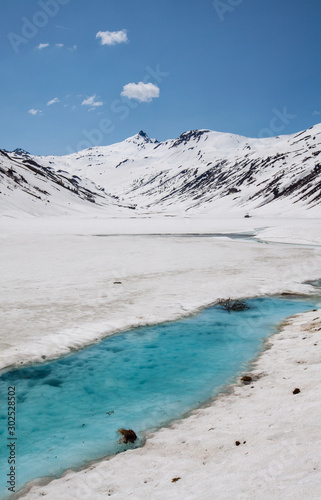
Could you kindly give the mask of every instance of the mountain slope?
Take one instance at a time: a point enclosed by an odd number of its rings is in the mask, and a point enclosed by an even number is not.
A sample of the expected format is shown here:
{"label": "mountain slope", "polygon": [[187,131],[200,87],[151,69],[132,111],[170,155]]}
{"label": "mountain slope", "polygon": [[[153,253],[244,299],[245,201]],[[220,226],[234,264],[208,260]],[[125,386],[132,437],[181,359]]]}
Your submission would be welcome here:
{"label": "mountain slope", "polygon": [[104,192],[103,188],[99,189],[92,181],[84,180],[60,170],[56,171],[52,166],[44,166],[37,162],[35,158],[22,150],[18,149],[11,153],[0,149],[0,209],[2,213],[15,212],[22,212],[34,215],[54,215],[78,212],[87,212],[88,208],[92,209],[91,204],[99,207],[118,208],[119,204],[111,197]]}
{"label": "mountain slope", "polygon": [[[83,189],[94,189],[96,198],[103,206],[109,198],[114,204],[136,206],[136,213],[154,212],[215,214],[229,212],[245,214],[249,211],[263,214],[293,212],[317,216],[321,199],[321,124],[297,134],[263,139],[256,139],[205,130],[199,130],[183,133],[178,139],[161,142],[151,139],[143,132],[124,141],[110,146],[90,148],[75,154],[61,157],[28,157],[44,169],[48,169],[52,175],[62,175],[62,170],[69,179],[76,179]],[[85,191],[81,196],[87,196]]]}

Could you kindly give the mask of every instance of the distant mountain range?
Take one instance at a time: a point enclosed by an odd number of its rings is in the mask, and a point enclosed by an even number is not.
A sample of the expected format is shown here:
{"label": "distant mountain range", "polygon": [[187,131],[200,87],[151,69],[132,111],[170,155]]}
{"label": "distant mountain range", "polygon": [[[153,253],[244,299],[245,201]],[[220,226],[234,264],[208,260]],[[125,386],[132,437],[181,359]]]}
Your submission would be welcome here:
{"label": "distant mountain range", "polygon": [[108,146],[93,147],[68,156],[34,156],[20,149],[10,152],[0,149],[0,209],[2,214],[19,213],[42,216],[80,213],[89,215],[94,212],[102,215],[121,214],[140,214],[153,213],[221,216],[229,214],[250,215],[321,215],[321,124],[296,134],[271,138],[257,139],[206,130],[197,130],[186,132],[176,139],[159,142],[150,138],[142,131],[122,142]]}

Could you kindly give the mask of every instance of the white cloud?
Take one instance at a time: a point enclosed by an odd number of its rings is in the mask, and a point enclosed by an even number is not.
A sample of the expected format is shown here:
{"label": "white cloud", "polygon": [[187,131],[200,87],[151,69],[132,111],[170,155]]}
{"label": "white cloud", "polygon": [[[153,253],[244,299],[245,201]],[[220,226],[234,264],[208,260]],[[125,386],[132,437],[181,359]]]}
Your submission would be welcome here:
{"label": "white cloud", "polygon": [[72,52],[77,50],[77,45],[74,45],[71,47],[67,49]]}
{"label": "white cloud", "polygon": [[313,115],[320,115],[321,113],[320,111],[315,110],[313,113]]}
{"label": "white cloud", "polygon": [[101,40],[100,41],[101,45],[108,45],[110,46],[122,43],[124,43],[128,42],[127,32],[128,31],[124,29],[120,31],[109,32],[111,31],[100,31],[96,34],[96,38],[100,38]]}
{"label": "white cloud", "polygon": [[129,98],[130,99],[136,99],[140,102],[151,102],[153,98],[158,98],[160,93],[159,88],[155,85],[151,83],[146,83],[141,82],[137,83],[130,83],[124,86],[121,95]]}
{"label": "white cloud", "polygon": [[93,96],[89,97],[88,98],[83,100],[82,105],[86,106],[90,106],[92,108],[98,107],[103,105],[103,102],[94,100],[96,99],[96,95],[94,94]]}
{"label": "white cloud", "polygon": [[64,46],[64,44],[62,43],[56,43],[55,46],[59,48],[65,47]]}
{"label": "white cloud", "polygon": [[49,45],[49,43],[40,43],[36,48],[40,50],[48,47]]}
{"label": "white cloud", "polygon": [[37,109],[33,109],[33,108],[29,110],[28,113],[34,115],[38,115],[36,114],[42,113],[42,111]]}
{"label": "white cloud", "polygon": [[50,106],[56,103],[59,103],[60,102],[59,98],[55,97],[55,98],[47,102],[47,106]]}

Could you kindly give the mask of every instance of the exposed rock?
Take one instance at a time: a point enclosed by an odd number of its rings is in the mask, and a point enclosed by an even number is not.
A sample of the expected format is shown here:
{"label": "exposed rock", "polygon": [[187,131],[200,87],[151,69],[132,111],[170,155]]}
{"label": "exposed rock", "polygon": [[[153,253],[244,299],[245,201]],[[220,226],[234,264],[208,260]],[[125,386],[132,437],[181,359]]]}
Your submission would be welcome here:
{"label": "exposed rock", "polygon": [[135,432],[131,429],[125,430],[127,429],[121,428],[117,431],[123,436],[120,441],[121,442],[125,444],[129,443],[133,443],[137,440],[137,436]]}

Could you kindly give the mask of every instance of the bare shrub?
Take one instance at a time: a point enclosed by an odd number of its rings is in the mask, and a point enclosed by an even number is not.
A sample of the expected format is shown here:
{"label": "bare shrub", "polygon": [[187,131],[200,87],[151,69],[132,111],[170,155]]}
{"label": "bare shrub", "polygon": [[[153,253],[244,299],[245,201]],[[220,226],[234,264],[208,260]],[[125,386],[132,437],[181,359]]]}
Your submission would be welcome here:
{"label": "bare shrub", "polygon": [[249,307],[244,300],[236,299],[236,300],[229,298],[227,299],[220,299],[218,302],[219,306],[229,312],[232,311],[240,311],[244,310],[249,309]]}

